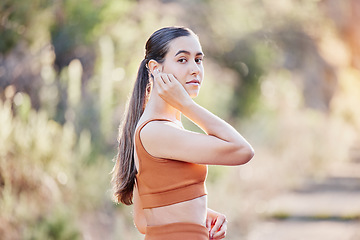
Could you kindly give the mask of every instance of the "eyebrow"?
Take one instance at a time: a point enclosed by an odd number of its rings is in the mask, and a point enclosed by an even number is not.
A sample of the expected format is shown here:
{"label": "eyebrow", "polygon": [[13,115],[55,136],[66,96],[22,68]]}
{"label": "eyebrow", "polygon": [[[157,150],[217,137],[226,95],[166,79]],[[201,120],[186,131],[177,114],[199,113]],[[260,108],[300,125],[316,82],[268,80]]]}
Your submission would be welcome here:
{"label": "eyebrow", "polygon": [[[191,55],[192,54],[188,51],[184,50],[180,50],[174,55],[176,56],[182,53],[183,53],[187,55]],[[203,56],[205,55],[201,52],[196,53],[196,56],[200,56],[199,55]]]}

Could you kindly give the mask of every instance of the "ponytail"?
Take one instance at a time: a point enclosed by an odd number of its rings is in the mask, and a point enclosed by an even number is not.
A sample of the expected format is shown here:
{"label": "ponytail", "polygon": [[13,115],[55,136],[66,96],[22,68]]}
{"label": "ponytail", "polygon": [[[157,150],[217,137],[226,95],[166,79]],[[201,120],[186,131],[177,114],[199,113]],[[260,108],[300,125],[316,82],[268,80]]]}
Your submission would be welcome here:
{"label": "ponytail", "polygon": [[136,127],[139,120],[144,110],[147,87],[149,83],[149,74],[146,65],[148,59],[144,59],[141,63],[138,72],[137,77],[131,97],[125,115],[125,117],[120,127],[119,138],[118,152],[115,165],[112,171],[112,180],[114,196],[114,200],[128,205],[132,205],[133,190],[135,182],[135,179],[137,172],[134,159],[134,144],[133,140]]}

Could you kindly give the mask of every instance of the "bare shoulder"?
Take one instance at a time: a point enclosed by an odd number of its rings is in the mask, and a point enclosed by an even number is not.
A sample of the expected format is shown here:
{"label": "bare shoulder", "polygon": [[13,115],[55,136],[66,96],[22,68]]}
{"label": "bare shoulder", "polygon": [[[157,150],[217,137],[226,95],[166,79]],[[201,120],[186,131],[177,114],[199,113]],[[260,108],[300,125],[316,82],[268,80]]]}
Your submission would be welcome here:
{"label": "bare shoulder", "polygon": [[141,129],[140,134],[141,141],[146,144],[147,143],[152,142],[163,141],[167,139],[173,139],[180,136],[176,136],[180,134],[181,134],[182,131],[186,131],[176,124],[174,122],[161,120],[156,120],[148,123]]}
{"label": "bare shoulder", "polygon": [[183,158],[176,153],[180,150],[182,151],[186,147],[182,144],[189,141],[193,136],[199,133],[194,133],[184,129],[175,123],[170,121],[151,121],[142,128],[140,132],[140,138],[143,145],[146,151],[150,154],[156,157],[163,158],[169,158],[178,160]]}

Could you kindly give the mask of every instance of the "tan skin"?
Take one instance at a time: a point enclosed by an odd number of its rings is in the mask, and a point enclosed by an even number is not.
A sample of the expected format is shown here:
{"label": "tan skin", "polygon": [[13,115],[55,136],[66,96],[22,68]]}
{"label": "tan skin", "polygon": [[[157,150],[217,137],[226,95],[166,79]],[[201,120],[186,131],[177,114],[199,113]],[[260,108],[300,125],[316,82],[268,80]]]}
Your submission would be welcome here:
{"label": "tan skin", "polygon": [[[231,126],[221,119],[195,103],[192,99],[198,95],[203,79],[204,71],[202,63],[203,54],[200,43],[196,37],[191,35],[174,39],[170,43],[168,52],[163,63],[159,63],[153,60],[149,60],[148,67],[154,77],[153,88],[148,102],[138,125],[149,119],[159,118],[171,120],[171,122],[157,121],[150,122],[141,130],[140,137],[145,148],[151,155],[161,158],[166,158],[199,164],[224,165],[241,165],[249,161],[254,156],[254,151],[248,142]],[[222,239],[226,236],[227,225],[226,216],[207,208],[207,195],[195,199],[167,206],[148,209],[142,209],[141,202],[137,189],[134,188],[134,222],[140,232],[144,233],[147,225],[152,226],[180,222],[189,222],[204,225],[209,229],[210,239]],[[199,126],[206,134],[197,133],[185,130],[182,126],[181,119],[182,114]],[[140,165],[135,153],[136,168]]]}

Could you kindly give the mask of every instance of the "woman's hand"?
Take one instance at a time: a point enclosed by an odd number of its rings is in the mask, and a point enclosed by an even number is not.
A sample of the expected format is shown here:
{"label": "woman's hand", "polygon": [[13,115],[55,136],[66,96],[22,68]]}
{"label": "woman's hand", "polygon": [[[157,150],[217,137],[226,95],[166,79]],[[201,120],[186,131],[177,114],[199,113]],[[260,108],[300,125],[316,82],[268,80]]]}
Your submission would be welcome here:
{"label": "woman's hand", "polygon": [[226,216],[223,214],[217,212],[208,208],[207,211],[206,227],[209,229],[209,233],[210,239],[216,240],[217,239],[221,239],[225,238],[226,234],[227,227],[227,223]]}
{"label": "woman's hand", "polygon": [[157,69],[156,69],[153,74],[154,76],[155,86],[154,86],[157,90],[159,96],[172,106],[177,109],[181,111],[185,107],[192,102],[191,98],[179,81],[171,74],[162,73]]}

